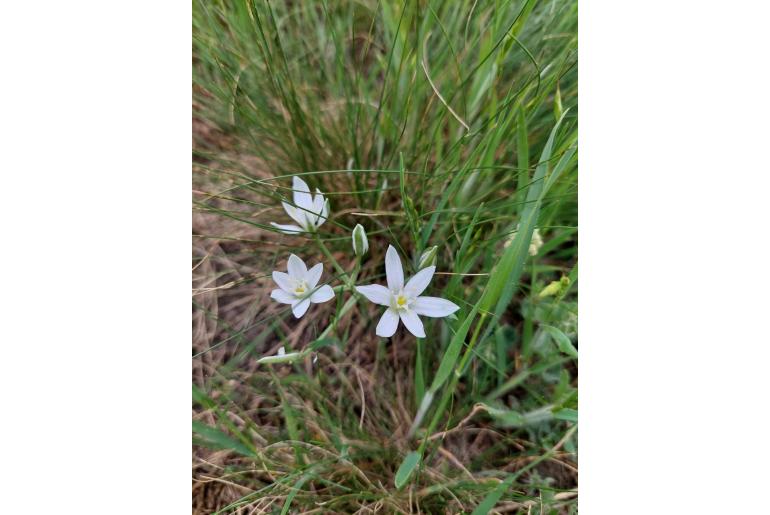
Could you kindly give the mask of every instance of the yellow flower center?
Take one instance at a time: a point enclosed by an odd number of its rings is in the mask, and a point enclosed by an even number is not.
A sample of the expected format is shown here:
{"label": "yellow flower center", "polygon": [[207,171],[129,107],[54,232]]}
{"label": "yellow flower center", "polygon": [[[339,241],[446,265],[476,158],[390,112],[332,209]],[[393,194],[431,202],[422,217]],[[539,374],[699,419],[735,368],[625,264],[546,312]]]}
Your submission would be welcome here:
{"label": "yellow flower center", "polygon": [[296,295],[300,295],[305,293],[307,288],[306,284],[303,280],[296,285],[296,286],[294,291]]}
{"label": "yellow flower center", "polygon": [[403,295],[399,295],[397,298],[397,305],[400,307],[404,307],[407,303],[407,298]]}

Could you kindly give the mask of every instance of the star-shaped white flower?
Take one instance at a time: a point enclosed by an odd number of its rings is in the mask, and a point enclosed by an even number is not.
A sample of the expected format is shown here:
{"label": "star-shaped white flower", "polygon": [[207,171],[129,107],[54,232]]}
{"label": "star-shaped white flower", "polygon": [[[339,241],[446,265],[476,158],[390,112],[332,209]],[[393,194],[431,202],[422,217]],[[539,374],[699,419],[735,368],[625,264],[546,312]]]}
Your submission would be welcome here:
{"label": "star-shaped white flower", "polygon": [[271,298],[281,303],[291,305],[294,316],[299,319],[306,313],[311,303],[321,303],[332,299],[335,295],[333,289],[328,285],[317,286],[323,271],[323,264],[319,263],[308,270],[304,262],[297,255],[291,254],[287,264],[288,273],[273,271],[271,276],[280,289],[274,289],[271,293]]}
{"label": "star-shaped white flower", "polygon": [[388,287],[374,284],[372,285],[356,286],[356,290],[372,302],[387,307],[376,328],[376,335],[383,337],[391,337],[397,330],[399,318],[413,335],[420,338],[425,337],[424,325],[418,315],[430,317],[445,317],[458,310],[459,306],[445,299],[436,297],[419,296],[427,287],[435,271],[436,266],[430,266],[422,269],[405,284],[402,264],[398,254],[394,247],[389,246],[385,258],[386,273]]}
{"label": "star-shaped white flower", "polygon": [[310,190],[306,182],[295,176],[293,179],[293,201],[294,205],[284,202],[281,203],[287,213],[298,225],[289,224],[285,225],[271,222],[274,227],[287,234],[295,234],[303,232],[310,232],[314,231],[325,222],[328,216],[328,202],[320,191],[317,188],[315,196],[311,195]]}

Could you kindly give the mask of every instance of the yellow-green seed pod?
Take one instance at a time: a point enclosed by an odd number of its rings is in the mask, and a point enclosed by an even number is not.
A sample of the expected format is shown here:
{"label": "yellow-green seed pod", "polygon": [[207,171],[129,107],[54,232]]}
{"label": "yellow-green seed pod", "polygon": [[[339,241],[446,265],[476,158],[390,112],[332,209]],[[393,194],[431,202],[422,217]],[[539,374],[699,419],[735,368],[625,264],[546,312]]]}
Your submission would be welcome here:
{"label": "yellow-green seed pod", "polygon": [[549,296],[561,296],[566,291],[569,286],[571,282],[568,276],[564,276],[559,280],[553,281],[546,286],[538,295],[539,298],[543,298]]}

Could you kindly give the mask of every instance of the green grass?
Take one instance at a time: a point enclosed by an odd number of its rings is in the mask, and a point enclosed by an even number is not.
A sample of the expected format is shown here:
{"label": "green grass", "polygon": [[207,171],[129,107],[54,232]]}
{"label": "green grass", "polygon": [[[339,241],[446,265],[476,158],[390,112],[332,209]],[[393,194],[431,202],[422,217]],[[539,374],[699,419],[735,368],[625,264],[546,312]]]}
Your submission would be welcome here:
{"label": "green grass", "polygon": [[[485,513],[492,509],[540,513],[577,512],[577,3],[573,1],[396,1],[236,2],[194,2],[193,367],[194,508],[201,513],[418,513]],[[447,298],[462,307],[454,319],[424,319],[427,338],[418,341],[402,327],[390,341],[376,336],[373,331],[382,310],[350,292],[343,279],[356,268],[349,235],[358,222],[366,228],[371,248],[360,264],[357,283],[384,282],[384,253],[389,243],[398,249],[410,277],[422,250],[437,245],[437,273],[426,294]],[[314,304],[302,320],[269,298],[272,270],[283,269],[291,251],[310,264],[325,262],[323,280],[337,289],[336,299],[325,304]],[[331,200],[330,218],[315,237],[280,235],[268,223],[290,223],[278,201],[291,199],[291,176],[299,175]],[[290,363],[258,362],[281,346],[300,355]],[[528,251],[536,228],[544,242],[534,257]]]}

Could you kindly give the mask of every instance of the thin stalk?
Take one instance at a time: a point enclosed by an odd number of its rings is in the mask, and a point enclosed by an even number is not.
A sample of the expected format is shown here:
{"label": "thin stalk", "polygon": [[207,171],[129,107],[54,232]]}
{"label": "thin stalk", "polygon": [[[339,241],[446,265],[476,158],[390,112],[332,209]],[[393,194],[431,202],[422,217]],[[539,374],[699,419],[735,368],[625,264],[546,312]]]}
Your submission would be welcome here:
{"label": "thin stalk", "polygon": [[314,233],[314,237],[319,246],[324,254],[331,262],[333,266],[337,272],[345,282],[348,287],[351,288],[355,285],[352,282],[352,278],[342,267],[326,246],[322,239],[321,239],[317,233]]}

